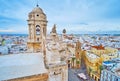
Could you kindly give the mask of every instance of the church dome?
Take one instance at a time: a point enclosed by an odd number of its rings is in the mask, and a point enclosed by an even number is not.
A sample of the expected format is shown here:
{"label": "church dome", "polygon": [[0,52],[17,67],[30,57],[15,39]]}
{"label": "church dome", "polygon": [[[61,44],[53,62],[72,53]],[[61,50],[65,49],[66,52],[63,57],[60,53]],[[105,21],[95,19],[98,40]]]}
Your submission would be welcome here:
{"label": "church dome", "polygon": [[42,9],[39,7],[35,7],[32,11],[32,12],[36,12],[43,13]]}
{"label": "church dome", "polygon": [[30,13],[40,13],[44,14],[43,10],[37,5]]}
{"label": "church dome", "polygon": [[35,20],[33,19],[38,20],[47,21],[46,16],[46,15],[41,8],[37,5],[34,9],[33,7],[33,9],[28,15],[28,20]]}

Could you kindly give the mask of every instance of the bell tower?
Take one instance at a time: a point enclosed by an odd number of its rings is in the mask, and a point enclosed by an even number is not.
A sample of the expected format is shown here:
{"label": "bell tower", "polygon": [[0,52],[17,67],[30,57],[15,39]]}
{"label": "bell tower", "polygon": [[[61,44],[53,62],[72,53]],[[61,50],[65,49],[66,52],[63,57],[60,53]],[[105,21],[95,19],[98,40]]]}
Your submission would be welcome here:
{"label": "bell tower", "polygon": [[29,32],[27,45],[28,47],[28,51],[31,52],[38,52],[42,51],[42,48],[43,44],[42,46],[43,39],[42,41],[43,37],[46,38],[47,28],[47,20],[46,15],[43,11],[39,6],[38,4],[29,14],[28,17],[28,21],[27,19],[28,23],[28,28]]}

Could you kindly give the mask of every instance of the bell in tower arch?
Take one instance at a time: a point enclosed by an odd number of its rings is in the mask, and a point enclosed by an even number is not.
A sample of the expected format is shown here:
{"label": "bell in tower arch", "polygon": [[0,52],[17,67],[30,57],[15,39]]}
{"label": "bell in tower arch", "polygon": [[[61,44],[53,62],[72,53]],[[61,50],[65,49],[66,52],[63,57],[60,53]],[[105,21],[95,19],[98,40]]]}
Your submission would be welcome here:
{"label": "bell in tower arch", "polygon": [[36,35],[40,35],[40,26],[38,25],[36,25]]}

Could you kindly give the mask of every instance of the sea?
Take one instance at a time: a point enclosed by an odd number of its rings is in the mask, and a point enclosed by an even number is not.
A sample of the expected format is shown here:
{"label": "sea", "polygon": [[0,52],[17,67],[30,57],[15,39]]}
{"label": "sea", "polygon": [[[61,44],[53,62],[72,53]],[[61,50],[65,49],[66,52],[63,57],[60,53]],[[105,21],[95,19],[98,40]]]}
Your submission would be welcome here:
{"label": "sea", "polygon": [[[79,36],[87,35],[94,36],[120,36],[120,34],[74,34],[72,35]],[[28,34],[0,34],[0,36],[28,36]],[[68,34],[66,35],[71,35],[69,34]],[[59,35],[61,35],[60,33]]]}
{"label": "sea", "polygon": [[28,36],[28,34],[0,34],[2,36]]}

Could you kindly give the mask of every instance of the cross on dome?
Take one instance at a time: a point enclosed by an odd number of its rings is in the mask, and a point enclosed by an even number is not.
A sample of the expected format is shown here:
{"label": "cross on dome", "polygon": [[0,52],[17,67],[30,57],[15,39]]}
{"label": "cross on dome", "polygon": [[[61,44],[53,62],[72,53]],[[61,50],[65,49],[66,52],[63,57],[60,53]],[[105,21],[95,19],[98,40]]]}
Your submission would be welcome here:
{"label": "cross on dome", "polygon": [[38,2],[38,0],[37,1],[37,5],[35,6],[39,7]]}

